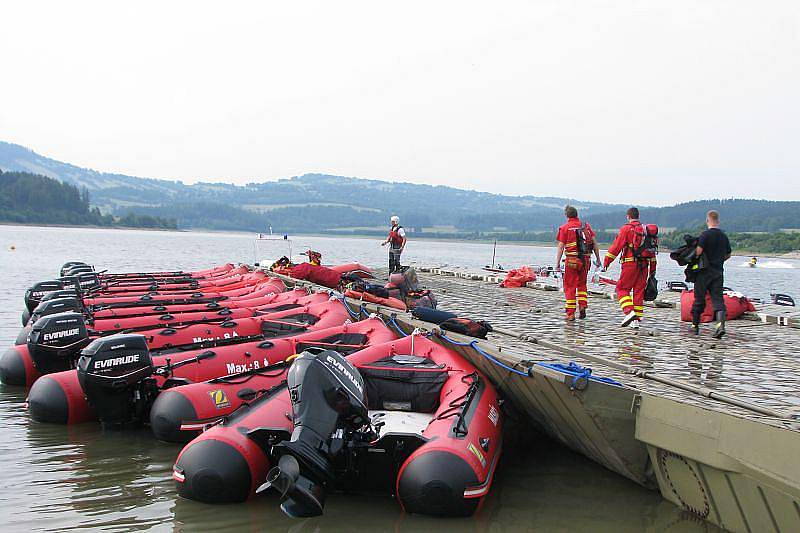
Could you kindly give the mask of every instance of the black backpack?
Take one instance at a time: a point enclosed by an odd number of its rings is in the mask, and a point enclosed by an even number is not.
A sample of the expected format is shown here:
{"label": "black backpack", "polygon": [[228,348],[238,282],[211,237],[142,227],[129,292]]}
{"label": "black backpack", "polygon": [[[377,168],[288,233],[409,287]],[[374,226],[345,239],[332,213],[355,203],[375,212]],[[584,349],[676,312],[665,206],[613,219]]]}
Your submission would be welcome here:
{"label": "black backpack", "polygon": [[587,241],[586,234],[586,225],[584,224],[579,227],[574,229],[575,233],[576,241],[576,249],[578,254],[581,258],[588,256],[591,252]]}
{"label": "black backpack", "polygon": [[639,225],[633,229],[637,235],[637,239],[642,238],[638,246],[634,241],[633,257],[638,260],[648,260],[652,258],[656,258],[658,254],[659,241],[658,234],[658,227],[654,223],[645,225]]}

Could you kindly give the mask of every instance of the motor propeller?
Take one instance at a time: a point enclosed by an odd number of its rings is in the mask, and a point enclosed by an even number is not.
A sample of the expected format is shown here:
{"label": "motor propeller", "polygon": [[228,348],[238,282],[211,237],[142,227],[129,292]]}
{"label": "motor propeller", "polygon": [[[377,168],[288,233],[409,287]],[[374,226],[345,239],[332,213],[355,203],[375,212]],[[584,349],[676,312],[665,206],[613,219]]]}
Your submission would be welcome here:
{"label": "motor propeller", "polygon": [[256,492],[259,493],[270,488],[279,492],[282,501],[281,508],[285,514],[293,518],[300,518],[320,516],[323,512],[325,492],[322,486],[301,475],[299,463],[293,455],[285,454],[279,459],[278,466],[272,468],[267,475],[267,481],[258,488]]}

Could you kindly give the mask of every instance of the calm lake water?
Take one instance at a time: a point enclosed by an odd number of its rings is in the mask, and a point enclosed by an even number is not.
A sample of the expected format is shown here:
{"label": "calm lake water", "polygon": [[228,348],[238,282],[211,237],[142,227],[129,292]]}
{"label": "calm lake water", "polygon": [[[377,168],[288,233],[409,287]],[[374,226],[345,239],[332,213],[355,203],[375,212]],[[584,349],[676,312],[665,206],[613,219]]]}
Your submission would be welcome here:
{"label": "calm lake water", "polygon": [[[389,495],[334,495],[327,501],[325,517],[294,521],[283,516],[275,497],[263,496],[242,505],[210,506],[177,498],[170,471],[180,446],[157,442],[147,430],[119,432],[103,431],[94,423],[69,428],[31,422],[24,409],[25,390],[0,384],[0,531],[59,531],[90,528],[111,531],[196,531],[227,530],[314,532],[333,531],[546,531],[707,531],[711,526],[698,522],[658,496],[538,435],[519,435],[507,446],[491,495],[482,510],[471,519],[439,520],[401,514],[397,504]],[[222,233],[162,232],[0,226],[0,274],[3,288],[0,297],[0,341],[9,346],[19,332],[23,291],[35,281],[54,277],[62,262],[79,259],[113,271],[200,269],[230,261],[254,262],[254,257],[272,257],[283,253],[283,243],[255,251],[251,235]],[[798,295],[800,264],[795,261],[772,261],[773,268],[751,269],[744,267],[745,258],[732,259],[727,285],[752,295],[767,297],[771,289]],[[479,267],[491,261],[491,244],[411,241],[403,261]],[[368,265],[383,265],[386,251],[376,239],[305,237],[294,238],[295,254],[310,246],[322,252],[329,263],[357,260]],[[501,245],[497,250],[498,263],[509,266],[549,264],[555,254],[551,248]],[[678,268],[662,260],[660,279],[680,279]]]}

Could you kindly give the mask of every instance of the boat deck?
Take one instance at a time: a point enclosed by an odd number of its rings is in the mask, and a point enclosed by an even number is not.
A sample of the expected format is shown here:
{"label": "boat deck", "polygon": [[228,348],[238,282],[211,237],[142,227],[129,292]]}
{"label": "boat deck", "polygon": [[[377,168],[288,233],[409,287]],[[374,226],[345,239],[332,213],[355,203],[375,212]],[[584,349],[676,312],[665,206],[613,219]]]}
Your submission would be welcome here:
{"label": "boat deck", "polygon": [[[642,328],[638,330],[618,327],[622,315],[615,301],[604,296],[611,292],[603,286],[592,286],[587,319],[565,324],[563,317],[563,294],[547,281],[534,288],[503,289],[496,283],[482,280],[480,274],[457,276],[455,271],[421,267],[417,272],[421,284],[434,291],[442,309],[475,319],[487,320],[500,331],[490,335],[489,341],[500,346],[505,346],[533,361],[563,362],[565,351],[576,363],[594,368],[594,374],[612,378],[629,386],[661,396],[718,410],[723,410],[800,431],[800,420],[792,421],[791,415],[800,415],[800,357],[797,350],[800,331],[754,320],[734,320],[727,323],[727,336],[719,342],[710,336],[710,325],[703,326],[699,337],[688,333],[686,323],[681,322],[678,311],[669,304],[679,299],[677,293],[664,293],[658,307],[646,307]],[[723,394],[784,415],[779,418],[718,401],[663,383],[637,377],[635,371],[644,371]],[[553,344],[562,349],[560,354],[507,334],[509,333]]]}

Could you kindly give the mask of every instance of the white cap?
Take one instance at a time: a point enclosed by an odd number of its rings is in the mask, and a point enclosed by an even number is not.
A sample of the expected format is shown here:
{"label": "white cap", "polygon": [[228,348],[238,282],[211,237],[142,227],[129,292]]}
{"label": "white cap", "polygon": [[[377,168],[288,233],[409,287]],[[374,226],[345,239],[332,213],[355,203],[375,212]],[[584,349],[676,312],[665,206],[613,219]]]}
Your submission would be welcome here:
{"label": "white cap", "polygon": [[394,223],[399,223],[399,218],[397,215],[393,215],[390,219],[391,222]]}

